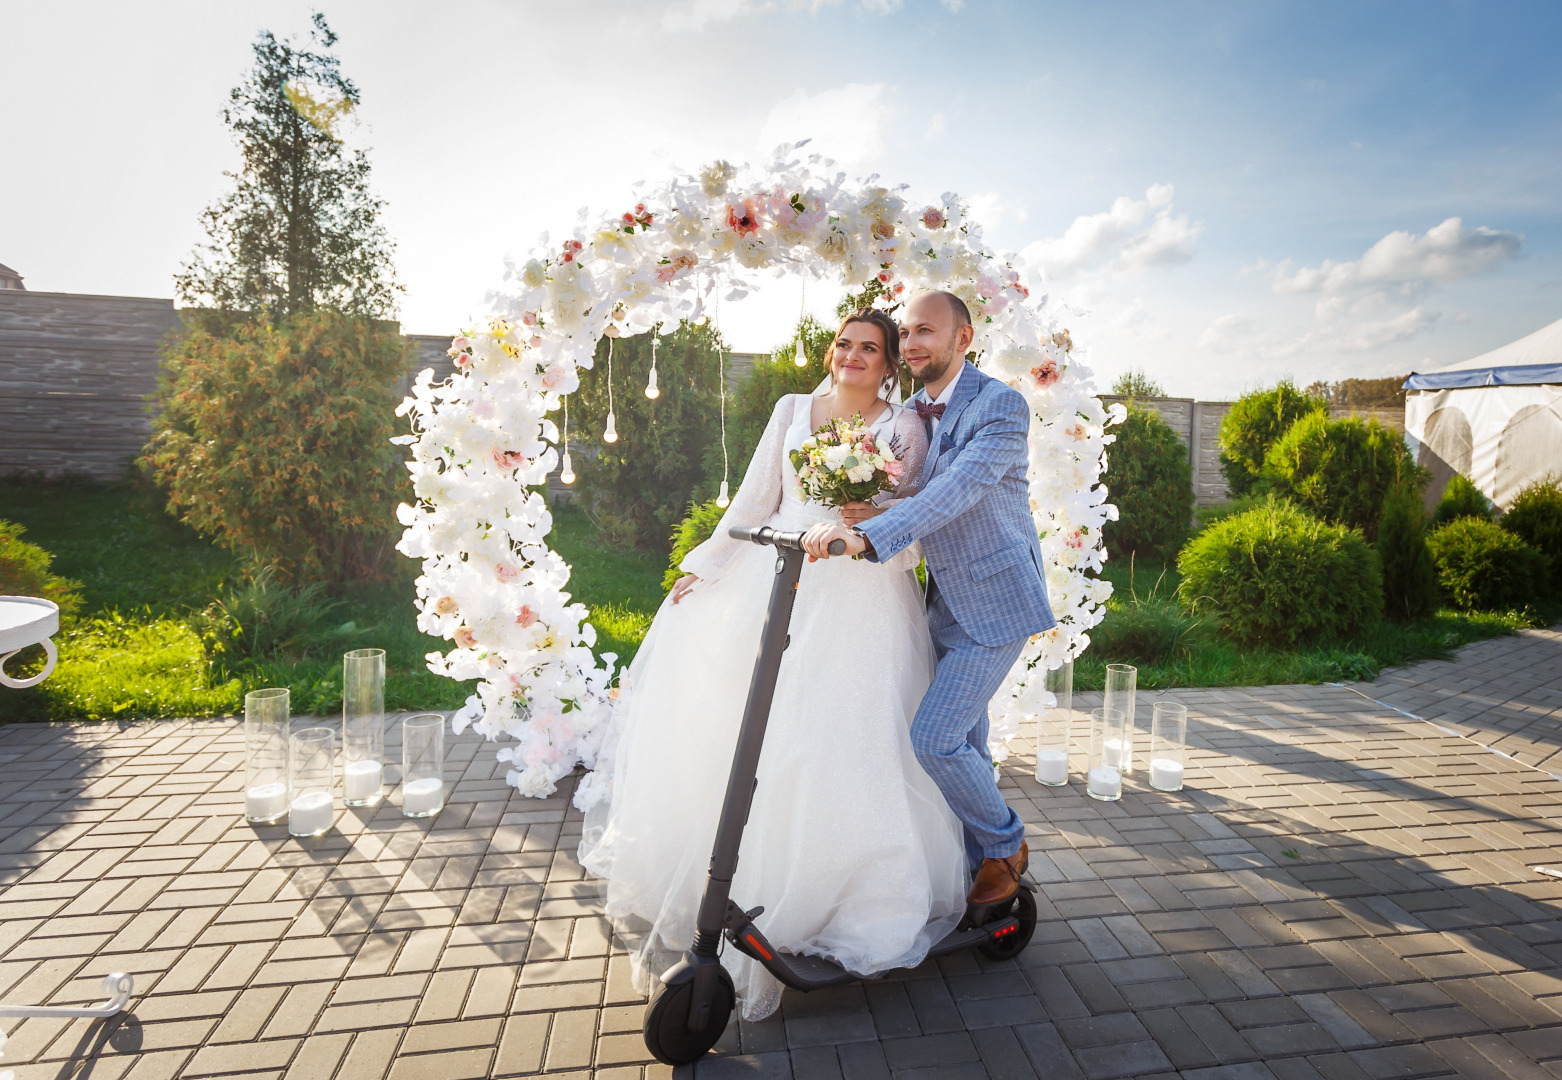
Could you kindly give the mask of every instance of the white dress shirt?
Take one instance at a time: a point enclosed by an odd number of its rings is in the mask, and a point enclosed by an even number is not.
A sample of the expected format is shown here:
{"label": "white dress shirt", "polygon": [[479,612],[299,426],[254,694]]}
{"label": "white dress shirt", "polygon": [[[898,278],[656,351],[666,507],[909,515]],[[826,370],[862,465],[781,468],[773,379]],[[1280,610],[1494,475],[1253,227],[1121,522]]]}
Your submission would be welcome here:
{"label": "white dress shirt", "polygon": [[[945,386],[939,395],[931,404],[942,404],[947,406],[952,397],[953,392],[965,367],[965,362],[963,357],[960,362],[960,366],[955,375]],[[933,448],[929,451],[936,454],[937,439],[942,417],[931,417],[930,442]]]}

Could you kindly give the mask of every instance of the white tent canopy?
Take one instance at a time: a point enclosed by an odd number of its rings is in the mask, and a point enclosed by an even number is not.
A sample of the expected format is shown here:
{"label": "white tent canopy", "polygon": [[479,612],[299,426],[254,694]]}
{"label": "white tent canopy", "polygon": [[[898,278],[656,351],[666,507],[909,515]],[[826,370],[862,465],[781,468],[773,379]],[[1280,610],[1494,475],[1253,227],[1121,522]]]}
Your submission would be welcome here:
{"label": "white tent canopy", "polygon": [[1550,475],[1562,477],[1562,319],[1495,350],[1430,373],[1414,373],[1406,382],[1406,432],[1416,445],[1418,461],[1432,471],[1434,479],[1429,496],[1439,494],[1455,471],[1469,477],[1498,507],[1506,509],[1525,485]]}

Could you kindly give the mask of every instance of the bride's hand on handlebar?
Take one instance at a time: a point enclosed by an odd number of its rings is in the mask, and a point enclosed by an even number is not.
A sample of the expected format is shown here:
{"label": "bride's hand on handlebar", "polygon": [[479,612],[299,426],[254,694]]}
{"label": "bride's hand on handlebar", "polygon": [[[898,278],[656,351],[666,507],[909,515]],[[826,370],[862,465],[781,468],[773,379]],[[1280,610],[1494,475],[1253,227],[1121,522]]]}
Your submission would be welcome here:
{"label": "bride's hand on handlebar", "polygon": [[699,580],[696,575],[689,574],[679,578],[675,584],[671,593],[672,603],[676,605],[693,587]]}
{"label": "bride's hand on handlebar", "polygon": [[840,512],[844,523],[849,527],[859,525],[866,521],[883,513],[883,509],[869,502],[851,502],[841,505]]}

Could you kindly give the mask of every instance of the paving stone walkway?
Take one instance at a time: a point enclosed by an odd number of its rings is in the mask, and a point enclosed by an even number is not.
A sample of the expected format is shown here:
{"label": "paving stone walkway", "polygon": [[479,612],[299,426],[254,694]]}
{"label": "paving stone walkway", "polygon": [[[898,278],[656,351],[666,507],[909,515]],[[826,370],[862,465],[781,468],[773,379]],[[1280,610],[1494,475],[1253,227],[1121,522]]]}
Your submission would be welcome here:
{"label": "paving stone walkway", "polygon": [[[1116,805],[1033,783],[1026,746],[1004,769],[1005,794],[1027,822],[1042,918],[1032,945],[1012,963],[956,955],[888,979],[814,995],[789,994],[774,1019],[730,1028],[719,1053],[677,1076],[825,1080],[1163,1076],[1217,1080],[1392,1077],[1562,1077],[1562,883],[1531,868],[1562,861],[1562,782],[1550,774],[1562,742],[1562,635],[1553,629],[1471,646],[1456,661],[1387,673],[1375,683],[1176,692],[1194,715],[1188,791],[1166,796],[1137,785]],[[533,1075],[601,1080],[669,1078],[675,1071],[648,1062],[638,1032],[641,1003],[573,855],[580,823],[563,798],[524,800],[506,788],[491,748],[468,736],[450,742],[451,805],[433,821],[408,822],[392,804],[369,813],[339,811],[333,832],[303,843],[241,821],[241,728],[230,721],[0,727],[0,1002],[95,1003],[108,971],[132,971],[138,984],[130,1013],[108,1021],[0,1020],[18,1080],[212,1077],[444,1079]]]}

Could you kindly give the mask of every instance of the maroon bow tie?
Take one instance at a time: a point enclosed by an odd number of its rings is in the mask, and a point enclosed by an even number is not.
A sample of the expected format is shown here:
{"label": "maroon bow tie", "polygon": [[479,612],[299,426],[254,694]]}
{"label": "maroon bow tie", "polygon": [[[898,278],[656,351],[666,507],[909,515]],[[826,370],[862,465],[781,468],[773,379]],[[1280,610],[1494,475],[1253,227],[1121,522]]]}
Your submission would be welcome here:
{"label": "maroon bow tie", "polygon": [[930,417],[939,419],[944,413],[947,406],[943,403],[929,403],[921,399],[914,399],[914,404],[919,418],[926,419]]}

